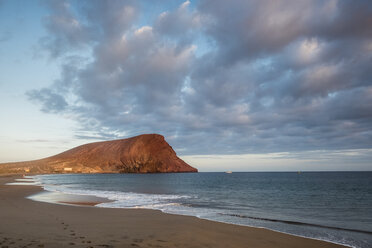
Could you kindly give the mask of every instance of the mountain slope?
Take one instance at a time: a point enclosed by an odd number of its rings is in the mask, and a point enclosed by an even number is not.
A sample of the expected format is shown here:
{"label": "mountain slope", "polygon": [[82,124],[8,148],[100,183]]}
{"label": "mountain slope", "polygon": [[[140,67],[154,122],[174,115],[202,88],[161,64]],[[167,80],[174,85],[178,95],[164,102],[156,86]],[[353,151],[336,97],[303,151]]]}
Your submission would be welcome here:
{"label": "mountain slope", "polygon": [[117,140],[92,143],[79,146],[59,154],[43,159],[32,161],[12,163],[0,164],[0,173],[74,173],[149,173],[172,172],[197,172],[197,170],[186,163],[178,157],[170,145],[165,140],[163,136],[156,134],[144,134],[132,138]]}

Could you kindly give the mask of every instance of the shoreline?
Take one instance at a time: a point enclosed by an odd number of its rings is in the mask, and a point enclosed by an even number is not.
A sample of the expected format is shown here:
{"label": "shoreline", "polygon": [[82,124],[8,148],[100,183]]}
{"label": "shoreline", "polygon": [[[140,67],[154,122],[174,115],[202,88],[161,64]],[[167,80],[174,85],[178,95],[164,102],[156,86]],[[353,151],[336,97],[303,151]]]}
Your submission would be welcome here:
{"label": "shoreline", "polygon": [[[191,216],[164,213],[159,210],[143,209],[116,209],[93,207],[93,203],[88,201],[73,202],[64,202],[60,204],[48,203],[26,199],[30,195],[39,193],[44,191],[41,186],[30,185],[24,186],[3,185],[21,176],[0,177],[0,214],[7,216],[6,223],[17,222],[27,222],[27,218],[37,217],[38,221],[21,232],[13,230],[9,233],[18,238],[28,232],[38,224],[46,222],[47,226],[51,225],[54,229],[60,225],[45,220],[45,215],[57,215],[57,219],[63,219],[62,223],[73,222],[80,233],[87,233],[76,240],[76,235],[61,235],[60,231],[54,232],[54,235],[61,236],[60,240],[53,240],[43,237],[45,247],[60,247],[63,240],[64,246],[70,245],[74,247],[94,247],[98,246],[115,247],[151,247],[243,247],[249,246],[266,248],[273,247],[349,247],[340,244],[288,234],[264,228],[245,226],[207,220]],[[6,204],[12,200],[17,209],[21,205],[30,212],[40,208],[46,209],[44,213],[21,218],[11,219],[12,215],[7,215]],[[108,240],[106,236],[99,232],[103,230],[112,232],[113,239]],[[8,233],[0,225],[0,237],[11,239],[4,234]],[[126,230],[126,238],[118,237],[118,229]],[[90,239],[90,243],[86,242],[85,236],[94,237]],[[100,214],[113,216],[108,219]],[[0,239],[0,245],[7,244]],[[128,231],[128,224],[132,228]],[[77,207],[76,203],[82,203]],[[76,216],[72,220],[71,216]],[[63,230],[67,230],[66,225]],[[128,242],[131,237],[132,241]]]}

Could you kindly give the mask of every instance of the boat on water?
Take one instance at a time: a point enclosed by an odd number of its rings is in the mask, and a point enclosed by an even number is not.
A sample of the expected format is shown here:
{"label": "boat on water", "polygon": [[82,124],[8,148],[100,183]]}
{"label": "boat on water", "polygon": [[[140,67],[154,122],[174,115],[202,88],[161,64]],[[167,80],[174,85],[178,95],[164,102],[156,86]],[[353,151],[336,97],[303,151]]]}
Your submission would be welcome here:
{"label": "boat on water", "polygon": [[233,172],[231,171],[227,171],[224,173],[230,174]]}

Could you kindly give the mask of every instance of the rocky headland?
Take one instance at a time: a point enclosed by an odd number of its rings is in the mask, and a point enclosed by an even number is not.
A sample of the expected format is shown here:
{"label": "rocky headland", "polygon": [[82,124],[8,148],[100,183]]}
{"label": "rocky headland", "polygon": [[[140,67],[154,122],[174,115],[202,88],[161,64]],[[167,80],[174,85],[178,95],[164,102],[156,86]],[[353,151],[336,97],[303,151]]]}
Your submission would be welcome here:
{"label": "rocky headland", "polygon": [[0,164],[0,173],[14,174],[39,173],[160,173],[183,172],[197,172],[197,170],[186,163],[178,157],[172,147],[167,143],[162,135],[156,134],[146,134],[126,139],[91,143],[79,146],[54,156],[38,160],[22,162],[6,163]]}

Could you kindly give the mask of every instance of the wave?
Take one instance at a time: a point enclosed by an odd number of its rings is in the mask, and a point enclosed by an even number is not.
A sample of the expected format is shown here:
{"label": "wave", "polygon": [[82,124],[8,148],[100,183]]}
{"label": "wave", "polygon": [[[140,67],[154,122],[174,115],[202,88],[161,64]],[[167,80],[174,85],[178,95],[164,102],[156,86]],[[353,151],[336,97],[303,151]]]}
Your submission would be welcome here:
{"label": "wave", "polygon": [[33,186],[36,186],[41,185],[37,182],[12,182],[10,183],[6,183],[6,185],[14,185],[27,186],[31,186],[29,185]]}
{"label": "wave", "polygon": [[318,224],[309,223],[294,221],[286,220],[274,219],[258,217],[250,216],[235,214],[230,214],[218,213],[221,215],[229,216],[234,217],[251,219],[256,220],[266,221],[273,222],[277,222],[294,225],[300,225],[316,227],[331,229],[336,230],[348,231],[361,233],[368,234],[372,234],[372,231],[361,230],[355,229],[343,228],[339,227],[329,226]]}
{"label": "wave", "polygon": [[103,203],[97,205],[97,207],[120,208],[142,208],[157,209],[169,206],[179,206],[182,205],[178,202],[173,202],[175,201],[188,198],[191,198],[191,196],[185,195],[159,194],[150,194],[129,192],[115,191],[92,190],[84,189],[68,188],[70,187],[59,185],[52,185],[43,185],[44,190],[54,192],[58,192],[66,194],[80,195],[84,195],[100,197],[108,199],[112,201]]}
{"label": "wave", "polygon": [[6,185],[16,185],[25,186],[29,185],[36,186],[40,185],[40,182],[34,179],[35,178],[28,177],[26,178],[15,179],[15,182],[6,183]]}
{"label": "wave", "polygon": [[19,179],[15,179],[15,181],[28,182],[32,182],[36,181],[32,178],[21,178]]}
{"label": "wave", "polygon": [[338,227],[297,221],[277,219],[268,218],[229,213],[223,213],[219,212],[224,208],[219,209],[217,206],[208,206],[201,204],[190,204],[183,202],[181,204],[180,200],[194,198],[194,196],[186,195],[162,194],[137,193],[133,192],[113,191],[94,190],[70,188],[70,187],[63,185],[42,184],[44,183],[33,176],[26,179],[18,179],[17,181],[25,181],[21,182],[9,183],[13,185],[42,185],[43,189],[47,191],[65,193],[63,194],[83,195],[94,196],[108,199],[112,202],[107,202],[96,205],[97,207],[110,208],[130,208],[153,209],[160,210],[167,213],[190,215],[205,218],[206,215],[215,215],[235,217],[245,219],[249,219],[270,222],[275,222],[293,225],[307,226],[331,229],[335,230],[348,231],[367,234],[372,234],[372,231]]}
{"label": "wave", "polygon": [[[112,190],[101,190],[93,188],[98,186],[94,184],[80,185],[79,182],[70,181],[59,184],[59,180],[51,180],[47,177],[37,176],[33,180],[40,183],[46,191],[57,192],[65,194],[82,195],[86,195],[106,198],[112,201],[99,204],[95,207],[110,208],[121,208],[150,209],[159,210],[166,213],[190,216],[194,216],[203,219],[239,225],[259,227],[303,237],[322,240],[335,243],[361,248],[368,247],[369,241],[362,241],[366,234],[371,235],[372,231],[354,229],[330,226],[326,225],[279,219],[272,218],[256,217],[253,212],[244,212],[249,215],[236,214],[241,210],[229,208],[234,206],[220,206],[218,203],[207,198],[202,198],[198,192],[188,192],[189,194],[156,194],[116,191]],[[354,234],[345,239],[342,233],[337,232],[342,231],[354,232]],[[275,223],[284,223],[284,225],[274,224]],[[85,186],[85,189],[80,188]],[[303,226],[303,228],[296,227]],[[326,228],[327,230],[320,228]]]}

